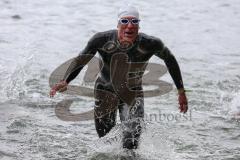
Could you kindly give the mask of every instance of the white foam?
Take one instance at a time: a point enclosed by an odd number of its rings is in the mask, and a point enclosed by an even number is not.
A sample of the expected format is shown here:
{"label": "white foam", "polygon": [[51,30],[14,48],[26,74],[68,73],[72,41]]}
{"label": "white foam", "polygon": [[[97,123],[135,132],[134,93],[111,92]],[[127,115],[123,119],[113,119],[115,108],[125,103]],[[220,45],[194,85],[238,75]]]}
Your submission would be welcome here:
{"label": "white foam", "polygon": [[230,104],[230,114],[234,116],[234,118],[240,119],[240,92],[236,93],[235,93],[233,98]]}

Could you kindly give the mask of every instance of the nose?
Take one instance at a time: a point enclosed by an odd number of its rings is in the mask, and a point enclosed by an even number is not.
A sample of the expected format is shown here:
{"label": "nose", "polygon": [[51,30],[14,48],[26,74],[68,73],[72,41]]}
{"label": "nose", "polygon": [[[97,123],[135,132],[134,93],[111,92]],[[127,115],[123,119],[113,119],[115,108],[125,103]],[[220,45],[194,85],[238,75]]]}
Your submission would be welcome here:
{"label": "nose", "polygon": [[130,22],[129,24],[128,22],[127,28],[134,28],[135,26]]}

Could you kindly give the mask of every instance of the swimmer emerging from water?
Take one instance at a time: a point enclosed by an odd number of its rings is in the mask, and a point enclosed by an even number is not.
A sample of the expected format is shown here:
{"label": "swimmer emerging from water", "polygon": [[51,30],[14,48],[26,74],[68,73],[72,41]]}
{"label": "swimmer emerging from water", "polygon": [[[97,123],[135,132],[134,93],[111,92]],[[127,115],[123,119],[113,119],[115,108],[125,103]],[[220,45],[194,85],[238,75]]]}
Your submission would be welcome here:
{"label": "swimmer emerging from water", "polygon": [[82,69],[98,51],[102,60],[102,67],[99,75],[96,81],[94,93],[95,101],[94,115],[96,131],[97,131],[99,138],[104,136],[116,125],[116,115],[118,109],[119,111],[121,121],[124,126],[122,144],[123,142],[123,148],[132,149],[136,149],[138,146],[140,136],[142,128],[142,123],[144,116],[144,105],[142,85],[142,76],[150,58],[154,55],[164,60],[170,74],[178,90],[178,96],[180,112],[186,113],[188,109],[188,104],[181,75],[180,69],[176,60],[168,48],[164,45],[160,39],[139,32],[139,24],[140,22],[138,10],[132,6],[127,6],[123,9],[120,9],[118,16],[117,30],[111,30],[97,33],[91,38],[83,51],[76,57],[74,59],[67,70],[63,79],[51,88],[50,93],[50,97],[53,97],[57,91],[62,92],[67,89],[67,85],[77,76]]}

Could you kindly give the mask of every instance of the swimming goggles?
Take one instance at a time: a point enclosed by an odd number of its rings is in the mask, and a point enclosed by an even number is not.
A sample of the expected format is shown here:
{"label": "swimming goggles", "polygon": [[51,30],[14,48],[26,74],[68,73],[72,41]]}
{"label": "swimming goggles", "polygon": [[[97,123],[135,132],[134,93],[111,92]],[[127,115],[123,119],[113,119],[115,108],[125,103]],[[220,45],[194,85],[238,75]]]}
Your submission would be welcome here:
{"label": "swimming goggles", "polygon": [[125,19],[123,18],[119,20],[120,23],[124,25],[126,25],[130,22],[135,25],[138,25],[140,21],[139,19],[134,19],[136,18],[132,19]]}

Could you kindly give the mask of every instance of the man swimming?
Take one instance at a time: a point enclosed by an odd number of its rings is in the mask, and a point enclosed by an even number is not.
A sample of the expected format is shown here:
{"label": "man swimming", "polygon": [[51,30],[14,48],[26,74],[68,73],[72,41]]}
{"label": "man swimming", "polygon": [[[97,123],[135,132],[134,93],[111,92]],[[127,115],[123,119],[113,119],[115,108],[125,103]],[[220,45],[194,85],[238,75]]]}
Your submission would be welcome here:
{"label": "man swimming", "polygon": [[144,104],[142,82],[143,73],[150,58],[154,55],[164,60],[170,74],[178,90],[178,96],[180,112],[186,113],[188,109],[188,104],[181,75],[180,69],[176,60],[167,47],[163,44],[161,40],[155,37],[147,35],[143,33],[139,33],[139,24],[140,22],[138,10],[131,5],[119,10],[117,30],[112,30],[96,33],[89,41],[87,45],[81,53],[76,57],[74,59],[67,70],[62,80],[51,88],[50,93],[50,97],[53,97],[57,91],[62,92],[66,90],[68,85],[79,73],[82,69],[95,55],[98,52],[102,60],[100,74],[96,80],[94,93],[95,101],[94,115],[96,131],[97,131],[99,137],[103,137],[115,126],[117,110],[119,110],[120,118],[123,125],[123,148],[131,149],[135,149],[138,147],[139,139],[142,129],[142,123],[144,116]]}

